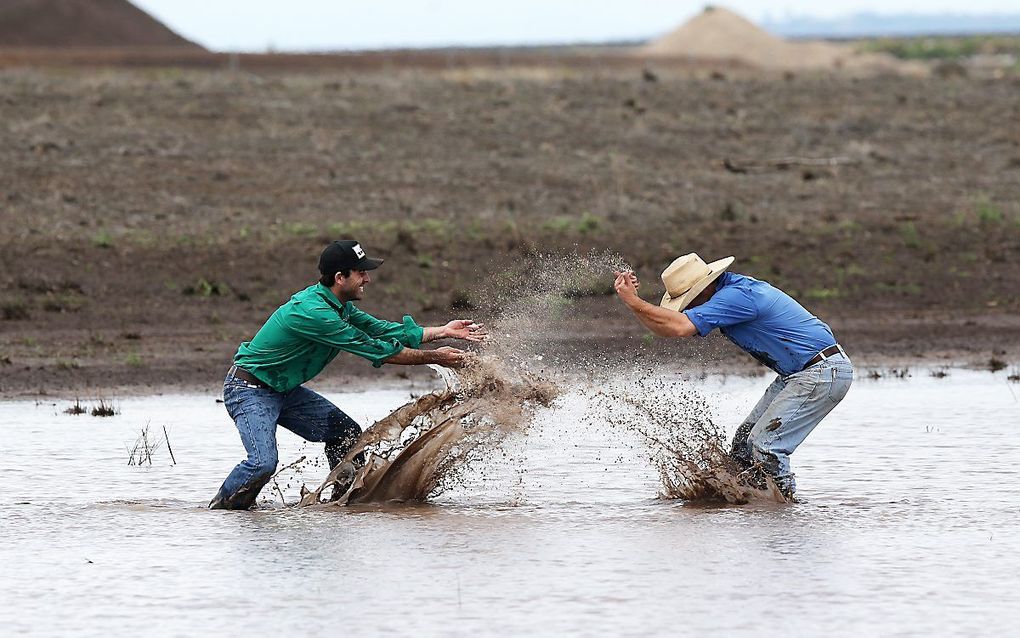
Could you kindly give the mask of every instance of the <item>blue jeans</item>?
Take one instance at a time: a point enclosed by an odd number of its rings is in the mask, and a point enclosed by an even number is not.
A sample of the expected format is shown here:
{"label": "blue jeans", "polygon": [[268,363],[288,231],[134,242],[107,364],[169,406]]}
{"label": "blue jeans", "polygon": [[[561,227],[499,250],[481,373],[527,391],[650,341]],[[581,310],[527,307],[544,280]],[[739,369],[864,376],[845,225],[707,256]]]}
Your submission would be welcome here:
{"label": "blue jeans", "polygon": [[331,468],[340,462],[362,432],[361,427],[335,405],[317,393],[301,386],[282,393],[269,388],[260,387],[228,374],[225,380],[223,394],[226,410],[234,421],[248,457],[237,465],[229,475],[210,504],[211,509],[247,509],[254,505],[259,492],[274,474],[279,460],[275,428],[280,425],[309,441],[324,442],[326,455]]}
{"label": "blue jeans", "polygon": [[746,467],[756,463],[776,479],[777,485],[790,496],[795,492],[796,486],[789,457],[821,421],[846,396],[854,377],[854,367],[849,359],[842,352],[788,376],[777,376],[758,403],[739,427],[733,439],[731,455]]}

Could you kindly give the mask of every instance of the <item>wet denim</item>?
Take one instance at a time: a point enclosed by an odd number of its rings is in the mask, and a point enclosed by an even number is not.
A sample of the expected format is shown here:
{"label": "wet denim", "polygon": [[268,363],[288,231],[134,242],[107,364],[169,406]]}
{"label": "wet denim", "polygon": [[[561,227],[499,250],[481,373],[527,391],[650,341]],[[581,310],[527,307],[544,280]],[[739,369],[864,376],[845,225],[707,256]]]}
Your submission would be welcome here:
{"label": "wet denim", "polygon": [[360,426],[336,406],[317,393],[302,386],[282,393],[269,388],[260,387],[229,375],[224,382],[223,398],[227,412],[234,421],[248,457],[237,465],[225,480],[209,507],[232,509],[246,509],[252,506],[262,487],[269,481],[276,469],[279,460],[275,428],[280,425],[309,441],[324,442],[326,455],[331,468],[340,462],[362,431]]}
{"label": "wet denim", "polygon": [[757,463],[774,478],[781,489],[792,495],[796,488],[789,457],[821,421],[846,396],[854,377],[854,369],[851,361],[844,354],[837,354],[791,375],[777,376],[758,403],[739,427],[732,442],[732,456],[747,466]]}

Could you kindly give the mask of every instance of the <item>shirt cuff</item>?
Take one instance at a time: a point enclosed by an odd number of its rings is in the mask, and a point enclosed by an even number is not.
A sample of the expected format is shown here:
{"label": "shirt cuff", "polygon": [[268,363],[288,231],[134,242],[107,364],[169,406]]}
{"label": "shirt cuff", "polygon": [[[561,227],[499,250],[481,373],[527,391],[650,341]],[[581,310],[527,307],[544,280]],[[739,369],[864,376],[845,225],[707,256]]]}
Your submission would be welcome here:
{"label": "shirt cuff", "polygon": [[685,310],[684,313],[696,328],[699,335],[703,337],[708,335],[714,327],[707,324],[698,312],[692,309],[693,310]]}
{"label": "shirt cuff", "polygon": [[370,358],[373,367],[378,368],[382,366],[385,362],[385,360],[402,351],[405,346],[394,339],[393,341],[386,341],[382,342],[395,347],[392,351],[378,357]]}
{"label": "shirt cuff", "polygon": [[402,320],[405,340],[402,340],[403,344],[411,348],[419,348],[422,342],[423,336],[423,328],[416,323],[410,315],[405,315]]}

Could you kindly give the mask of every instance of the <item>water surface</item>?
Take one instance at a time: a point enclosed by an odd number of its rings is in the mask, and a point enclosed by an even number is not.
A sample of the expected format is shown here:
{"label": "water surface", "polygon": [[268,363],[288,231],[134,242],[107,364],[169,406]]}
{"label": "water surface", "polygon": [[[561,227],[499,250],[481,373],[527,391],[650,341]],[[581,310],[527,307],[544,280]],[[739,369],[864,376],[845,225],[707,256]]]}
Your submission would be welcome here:
{"label": "water surface", "polygon": [[[1020,500],[1016,493],[1020,455],[1020,387],[999,375],[955,370],[945,379],[858,380],[846,399],[793,456],[801,503],[696,508],[656,498],[658,480],[641,443],[625,431],[581,425],[585,392],[571,392],[539,417],[528,438],[515,440],[429,505],[377,507],[323,512],[284,508],[276,492],[264,491],[272,500],[256,512],[209,511],[203,508],[242,453],[236,433],[215,396],[161,396],[115,400],[121,413],[108,419],[63,414],[68,402],[0,402],[4,436],[0,440],[0,624],[4,634],[189,635],[241,630],[256,635],[394,632],[436,634],[753,634],[834,635],[1004,634],[1013,632],[1013,612],[1020,607]],[[719,377],[694,382],[716,407],[716,419],[731,431],[764,390],[768,378]],[[407,400],[407,389],[388,388],[370,392],[327,395],[364,425]],[[161,447],[152,466],[127,466],[128,451],[147,422],[160,439],[166,425],[177,465]],[[322,461],[279,477],[285,500],[292,503],[302,480],[313,488],[327,472]],[[281,463],[322,451],[281,430]]]}

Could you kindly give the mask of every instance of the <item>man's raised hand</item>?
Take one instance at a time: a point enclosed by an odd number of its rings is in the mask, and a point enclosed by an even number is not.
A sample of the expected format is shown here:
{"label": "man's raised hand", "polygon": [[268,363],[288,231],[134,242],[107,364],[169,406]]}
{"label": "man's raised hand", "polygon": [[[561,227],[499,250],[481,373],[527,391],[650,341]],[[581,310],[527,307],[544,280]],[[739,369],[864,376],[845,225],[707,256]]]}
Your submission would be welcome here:
{"label": "man's raised hand", "polygon": [[614,284],[614,288],[618,296],[625,301],[632,298],[637,298],[637,291],[640,285],[639,281],[635,274],[631,271],[614,271],[616,278]]}
{"label": "man's raised hand", "polygon": [[489,334],[484,324],[475,323],[472,319],[460,319],[451,321],[442,328],[442,337],[460,339],[471,342],[483,342],[488,340]]}

